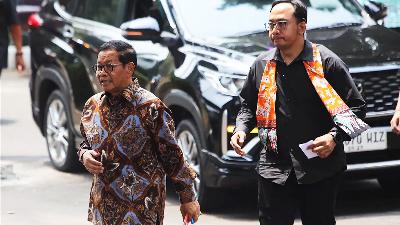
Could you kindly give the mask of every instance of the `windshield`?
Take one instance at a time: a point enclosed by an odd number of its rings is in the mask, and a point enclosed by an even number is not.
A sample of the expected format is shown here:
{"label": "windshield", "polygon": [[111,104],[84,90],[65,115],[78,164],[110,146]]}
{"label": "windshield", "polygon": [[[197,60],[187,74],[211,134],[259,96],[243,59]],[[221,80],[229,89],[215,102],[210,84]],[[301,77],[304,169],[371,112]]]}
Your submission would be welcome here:
{"label": "windshield", "polygon": [[[272,0],[175,0],[177,3],[174,7],[179,17],[179,20],[184,29],[192,35],[200,38],[215,37],[229,37],[260,32],[264,32],[264,25],[267,21],[269,12],[271,7]],[[308,29],[354,24],[362,24],[363,20],[360,8],[353,4],[352,0],[305,0],[308,8]]]}

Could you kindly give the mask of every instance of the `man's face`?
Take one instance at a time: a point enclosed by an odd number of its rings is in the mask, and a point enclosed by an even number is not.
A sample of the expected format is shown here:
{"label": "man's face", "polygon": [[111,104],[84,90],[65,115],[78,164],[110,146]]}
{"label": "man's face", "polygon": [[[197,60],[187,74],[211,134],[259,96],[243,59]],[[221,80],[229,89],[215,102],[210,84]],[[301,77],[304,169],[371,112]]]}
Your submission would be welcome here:
{"label": "man's face", "polygon": [[124,66],[118,59],[118,52],[115,50],[105,50],[98,53],[97,64],[96,76],[103,90],[114,95],[118,94],[132,82],[132,75],[135,67],[133,63],[129,63]]}
{"label": "man's face", "polygon": [[298,38],[302,38],[306,28],[305,22],[298,23],[294,15],[294,7],[289,3],[281,3],[274,6],[270,14],[268,23],[270,24],[269,36],[273,44],[279,49],[287,49],[291,47],[298,39]]}

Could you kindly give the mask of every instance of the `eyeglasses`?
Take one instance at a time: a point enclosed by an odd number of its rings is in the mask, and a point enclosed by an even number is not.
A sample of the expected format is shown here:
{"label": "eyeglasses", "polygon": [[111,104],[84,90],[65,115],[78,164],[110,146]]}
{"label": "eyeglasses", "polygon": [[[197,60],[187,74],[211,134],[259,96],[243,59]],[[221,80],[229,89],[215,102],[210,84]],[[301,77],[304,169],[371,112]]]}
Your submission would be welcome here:
{"label": "eyeglasses", "polygon": [[267,23],[264,24],[266,31],[271,31],[275,28],[279,29],[280,30],[284,30],[286,29],[289,22],[290,21],[284,20],[280,20],[276,22],[271,22],[271,21]]}
{"label": "eyeglasses", "polygon": [[106,73],[110,73],[113,72],[113,71],[116,66],[123,65],[122,63],[118,64],[113,64],[107,63],[109,64],[103,64],[105,65],[99,64],[97,64],[93,65],[93,69],[95,72],[99,72],[103,70],[103,68]]}

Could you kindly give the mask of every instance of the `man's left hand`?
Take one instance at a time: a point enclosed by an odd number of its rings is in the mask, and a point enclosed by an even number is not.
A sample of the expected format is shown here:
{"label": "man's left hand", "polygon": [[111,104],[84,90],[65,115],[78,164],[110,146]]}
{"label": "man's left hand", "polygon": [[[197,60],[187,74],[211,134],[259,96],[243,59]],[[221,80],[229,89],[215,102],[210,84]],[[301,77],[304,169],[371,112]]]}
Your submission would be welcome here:
{"label": "man's left hand", "polygon": [[200,206],[198,202],[196,201],[186,203],[182,204],[181,203],[180,210],[183,218],[184,224],[190,224],[191,219],[193,218],[196,223],[200,214]]}
{"label": "man's left hand", "polygon": [[25,70],[25,64],[22,53],[18,54],[16,54],[15,59],[16,67],[18,72],[21,72]]}
{"label": "man's left hand", "polygon": [[331,154],[334,149],[336,145],[332,135],[328,133],[322,136],[318,137],[314,140],[312,145],[308,148],[311,150],[315,153],[321,158],[326,158]]}

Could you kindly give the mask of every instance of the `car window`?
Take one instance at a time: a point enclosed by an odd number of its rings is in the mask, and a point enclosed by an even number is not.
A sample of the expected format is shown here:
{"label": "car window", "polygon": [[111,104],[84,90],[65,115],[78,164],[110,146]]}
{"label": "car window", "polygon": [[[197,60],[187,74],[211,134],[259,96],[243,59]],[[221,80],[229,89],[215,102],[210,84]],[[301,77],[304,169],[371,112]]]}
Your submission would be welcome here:
{"label": "car window", "polygon": [[127,21],[144,17],[150,16],[156,19],[159,24],[162,31],[168,31],[172,33],[174,33],[174,32],[168,20],[165,12],[160,1],[158,0],[155,1],[151,0],[135,0],[137,1],[130,0],[127,7],[128,14],[124,21]]}
{"label": "car window", "polygon": [[[239,1],[233,0],[176,0],[174,6],[175,11],[178,15],[178,21],[181,26],[186,31],[197,37],[205,38],[212,37],[229,37],[254,33],[265,32],[264,23],[268,20],[268,16],[273,0],[243,0]],[[341,24],[345,25],[352,24],[363,24],[363,19],[361,13],[361,9],[349,0],[304,0],[308,7],[308,28],[311,29],[334,26]]]}
{"label": "car window", "polygon": [[60,5],[64,6],[65,10],[70,14],[74,16],[83,18],[107,24],[119,27],[121,23],[125,20],[126,16],[126,8],[127,0],[112,0],[114,1],[106,0],[60,0]]}
{"label": "car window", "polygon": [[[377,2],[384,3],[388,8],[388,15],[385,19],[385,21],[384,25],[388,27],[399,27],[400,29],[400,1],[398,0],[374,0]],[[359,0],[360,3],[363,4],[367,3],[367,0]]]}

